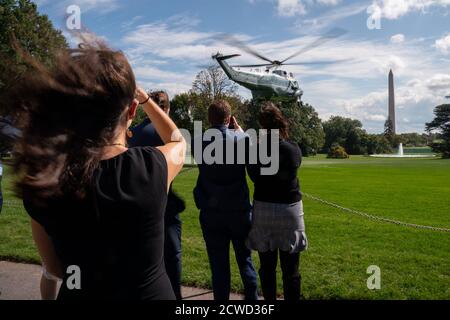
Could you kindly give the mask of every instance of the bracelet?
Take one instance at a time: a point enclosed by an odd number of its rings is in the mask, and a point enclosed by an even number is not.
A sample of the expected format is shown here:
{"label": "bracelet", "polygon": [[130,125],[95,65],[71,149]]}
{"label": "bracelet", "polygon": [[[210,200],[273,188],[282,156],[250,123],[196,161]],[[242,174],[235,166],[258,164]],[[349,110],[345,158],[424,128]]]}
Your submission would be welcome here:
{"label": "bracelet", "polygon": [[141,102],[138,103],[141,105],[146,104],[150,99],[150,95],[148,95],[148,97],[145,101],[141,103]]}

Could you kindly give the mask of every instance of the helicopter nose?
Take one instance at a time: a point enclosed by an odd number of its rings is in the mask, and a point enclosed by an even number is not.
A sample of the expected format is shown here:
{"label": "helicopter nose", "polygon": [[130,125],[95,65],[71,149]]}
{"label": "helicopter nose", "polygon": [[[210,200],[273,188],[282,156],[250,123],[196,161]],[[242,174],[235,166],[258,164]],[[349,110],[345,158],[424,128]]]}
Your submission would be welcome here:
{"label": "helicopter nose", "polygon": [[301,97],[303,94],[303,90],[300,89],[296,91],[295,94],[296,97]]}

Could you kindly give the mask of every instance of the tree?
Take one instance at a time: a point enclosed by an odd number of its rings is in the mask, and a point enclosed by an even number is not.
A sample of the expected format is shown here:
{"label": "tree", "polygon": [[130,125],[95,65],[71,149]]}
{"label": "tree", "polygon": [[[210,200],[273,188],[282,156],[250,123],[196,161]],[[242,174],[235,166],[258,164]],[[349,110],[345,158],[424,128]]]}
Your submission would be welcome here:
{"label": "tree", "polygon": [[387,139],[390,139],[394,134],[393,128],[393,124],[391,120],[389,119],[388,118],[385,122],[384,127],[384,134]]}
{"label": "tree", "polygon": [[223,70],[215,66],[210,66],[204,70],[200,71],[196,76],[193,82],[191,91],[211,101],[225,97],[236,96],[238,88],[237,85],[230,81],[223,71]]}
{"label": "tree", "polygon": [[392,121],[389,119],[387,120],[386,121],[384,127],[384,135],[391,145],[392,148],[396,148],[401,141],[399,137],[395,134]]}
{"label": "tree", "polygon": [[[212,102],[217,99],[221,99],[225,100],[230,104],[232,113],[242,124],[247,115],[246,104],[237,93],[238,87],[229,80],[221,69],[214,67],[210,67],[199,72],[193,81],[192,88],[189,92],[181,93],[174,96],[171,101],[171,107],[170,116],[179,128],[187,129],[193,134],[194,121],[201,121],[203,130],[209,128],[208,113],[208,109]],[[142,109],[138,109],[137,115],[133,122],[133,126],[142,122],[146,117]]]}
{"label": "tree", "polygon": [[[194,79],[191,90],[182,97],[177,97],[176,107],[186,125],[186,118],[188,113],[191,121],[201,121],[204,129],[209,128],[208,113],[208,108],[214,100],[221,99],[225,100],[230,104],[232,114],[236,117],[239,122],[243,123],[247,114],[245,101],[237,94],[238,86],[228,79],[224,72],[219,67],[211,66],[206,69],[199,72]],[[181,106],[181,103],[185,103],[185,107]]]}
{"label": "tree", "polygon": [[[307,156],[310,155],[315,155],[319,152],[325,141],[325,134],[323,129],[322,122],[314,108],[310,105],[301,101],[299,105],[295,104],[290,104],[290,112],[284,111],[289,120],[290,115],[293,115],[290,125],[292,138],[300,144],[303,154]],[[281,109],[286,111],[286,108]]]}
{"label": "tree", "polygon": [[428,137],[429,136],[425,134],[411,133],[405,133],[398,135],[399,140],[403,143],[403,146],[408,147],[422,147],[427,146]]}
{"label": "tree", "polygon": [[56,50],[63,48],[67,48],[66,40],[60,31],[55,29],[46,15],[40,15],[37,10],[37,6],[29,0],[0,0],[0,92],[6,93],[8,88],[20,79],[27,69],[27,65],[12,44],[12,38],[17,39],[17,44],[26,52],[47,66],[51,66]]}
{"label": "tree", "polygon": [[426,129],[428,132],[435,131],[439,132],[441,139],[433,142],[430,145],[435,152],[441,153],[444,158],[450,158],[450,104],[443,104],[435,107],[434,112],[435,117],[433,121],[426,123]]}
{"label": "tree", "polygon": [[325,134],[325,142],[323,150],[327,153],[330,151],[332,145],[335,144],[342,146],[350,154],[363,154],[367,152],[362,142],[366,133],[362,128],[362,123],[358,120],[337,116],[333,116],[327,121],[323,123],[323,126]]}
{"label": "tree", "polygon": [[379,135],[369,134],[362,128],[362,123],[358,120],[336,116],[334,116],[328,121],[324,122],[323,126],[325,133],[325,144],[323,150],[324,152],[329,153],[332,146],[335,145],[341,145],[350,155],[367,154],[371,154],[390,153],[392,150],[389,142],[384,134]]}
{"label": "tree", "polygon": [[[302,149],[302,153],[306,156],[310,155],[314,155],[318,153],[324,142],[324,133],[321,121],[317,113],[313,107],[308,104],[300,103],[290,98],[278,97],[272,97],[269,100],[279,107],[283,114],[289,121],[289,127],[290,139],[298,143]],[[262,103],[266,100],[260,99],[254,99],[246,104],[246,113],[243,117],[245,118],[245,127],[259,129],[260,127],[257,119]]]}
{"label": "tree", "polygon": [[193,127],[192,114],[192,109],[193,109],[191,97],[190,97],[189,93],[182,93],[174,96],[171,102],[171,108],[170,115],[172,119],[179,128],[188,129],[186,130],[192,131]]}
{"label": "tree", "polygon": [[362,144],[367,154],[371,155],[372,154],[381,154],[390,153],[391,151],[391,147],[389,142],[384,135],[366,134],[365,133],[362,140]]}

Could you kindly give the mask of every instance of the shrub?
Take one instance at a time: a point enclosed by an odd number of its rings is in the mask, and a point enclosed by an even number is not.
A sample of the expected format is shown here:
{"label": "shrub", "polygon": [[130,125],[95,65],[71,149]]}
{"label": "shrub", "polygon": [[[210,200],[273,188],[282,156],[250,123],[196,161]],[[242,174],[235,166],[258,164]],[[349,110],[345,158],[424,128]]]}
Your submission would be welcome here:
{"label": "shrub", "polygon": [[327,158],[341,159],[345,159],[349,158],[349,156],[346,151],[342,146],[338,145],[333,145],[330,149]]}

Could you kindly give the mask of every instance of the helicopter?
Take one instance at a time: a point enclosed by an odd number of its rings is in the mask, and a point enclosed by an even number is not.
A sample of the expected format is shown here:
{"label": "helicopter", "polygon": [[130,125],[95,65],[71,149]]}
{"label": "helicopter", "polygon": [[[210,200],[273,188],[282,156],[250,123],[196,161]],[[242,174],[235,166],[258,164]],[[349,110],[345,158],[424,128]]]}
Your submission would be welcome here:
{"label": "helicopter", "polygon": [[250,90],[252,93],[253,98],[268,98],[278,96],[296,99],[300,101],[304,91],[301,89],[298,81],[291,72],[281,69],[282,66],[289,65],[306,65],[329,64],[337,63],[343,61],[322,61],[287,63],[287,61],[302,54],[346,33],[344,29],[335,28],[324,35],[283,60],[273,60],[266,57],[232,36],[228,35],[222,36],[221,40],[258,58],[266,62],[262,64],[244,65],[229,65],[226,60],[240,56],[240,54],[223,55],[219,52],[216,54],[212,55],[212,59],[216,61],[223,70],[229,79]]}

